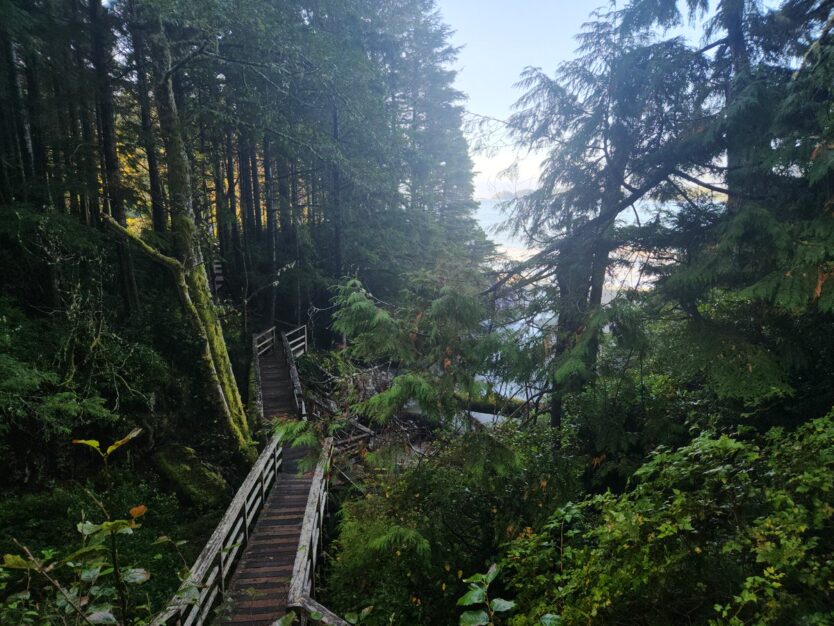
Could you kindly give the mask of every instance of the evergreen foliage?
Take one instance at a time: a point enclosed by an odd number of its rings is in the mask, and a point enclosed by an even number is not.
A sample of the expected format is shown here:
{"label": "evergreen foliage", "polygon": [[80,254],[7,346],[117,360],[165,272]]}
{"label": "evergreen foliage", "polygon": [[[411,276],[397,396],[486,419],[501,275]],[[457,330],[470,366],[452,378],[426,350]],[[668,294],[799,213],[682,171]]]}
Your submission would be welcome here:
{"label": "evergreen foliage", "polygon": [[[0,620],[4,623],[145,623],[169,598],[255,454],[254,433],[270,429],[286,443],[315,450],[320,440],[348,428],[376,433],[326,470],[345,480],[318,598],[353,624],[584,624],[828,624],[834,622],[832,518],[834,479],[834,215],[832,211],[834,34],[831,2],[788,0],[764,5],[750,0],[633,0],[595,12],[579,34],[577,54],[550,74],[530,67],[520,76],[521,99],[506,128],[519,147],[544,156],[538,188],[507,203],[508,228],[536,247],[524,261],[500,260],[473,218],[472,162],[462,128],[464,95],[454,87],[456,50],[433,0],[237,0],[230,2],[135,0],[0,0],[0,453],[7,464],[0,482]],[[249,367],[252,332],[306,323],[315,354],[299,360],[312,420],[258,424]],[[500,423],[485,427],[472,414],[489,409]],[[686,22],[701,38],[678,35]]]}

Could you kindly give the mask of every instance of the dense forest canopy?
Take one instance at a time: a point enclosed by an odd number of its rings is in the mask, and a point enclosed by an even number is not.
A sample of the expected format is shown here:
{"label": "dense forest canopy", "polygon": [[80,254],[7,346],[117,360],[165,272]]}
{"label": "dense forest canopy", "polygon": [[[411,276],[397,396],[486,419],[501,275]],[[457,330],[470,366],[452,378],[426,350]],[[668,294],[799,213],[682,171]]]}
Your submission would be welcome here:
{"label": "dense forest canopy", "polygon": [[[325,468],[336,484],[316,598],[353,624],[580,625],[584,624],[833,624],[834,615],[834,213],[832,207],[834,152],[834,3],[826,1],[628,0],[590,13],[573,56],[551,72],[531,67],[520,76],[516,113],[504,121],[468,115],[452,69],[458,52],[433,0],[115,0],[0,0],[0,448],[5,470],[0,480],[0,624],[150,624],[178,589],[181,602],[199,601],[181,582],[268,440],[315,451],[321,440],[355,426],[374,437]],[[531,247],[525,260],[502,259],[475,220],[472,160],[463,121],[477,143],[501,133],[543,159],[537,189],[504,202],[507,228]],[[279,331],[305,325],[313,352],[298,359],[310,419],[264,416],[254,334],[275,326]],[[228,597],[215,608],[216,623],[235,608]]]}

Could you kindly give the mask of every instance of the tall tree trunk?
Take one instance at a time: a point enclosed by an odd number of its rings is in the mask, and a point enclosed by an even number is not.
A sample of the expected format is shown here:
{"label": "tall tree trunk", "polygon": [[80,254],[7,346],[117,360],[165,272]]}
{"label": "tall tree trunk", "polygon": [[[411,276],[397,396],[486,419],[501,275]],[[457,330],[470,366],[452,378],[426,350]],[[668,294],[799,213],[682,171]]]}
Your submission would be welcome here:
{"label": "tall tree trunk", "polygon": [[[265,189],[266,223],[266,230],[270,280],[274,282],[278,267],[277,242],[277,234],[273,184],[272,165],[273,160],[269,136],[265,135],[263,141],[263,162]],[[273,284],[269,289],[267,311],[269,325],[273,325],[276,316],[277,296],[277,287]]]}
{"label": "tall tree trunk", "polygon": [[150,39],[154,65],[157,106],[168,168],[168,180],[172,212],[172,226],[176,255],[182,270],[174,270],[179,289],[193,326],[203,345],[203,360],[211,387],[214,391],[218,409],[225,419],[229,431],[241,453],[251,458],[253,450],[247,418],[234,376],[221,325],[213,305],[207,275],[200,248],[194,214],[190,167],[182,135],[172,80],[172,63],[169,45],[161,22],[157,22],[156,31]]}
{"label": "tall tree trunk", "polygon": [[161,180],[151,112],[150,89],[146,64],[146,47],[143,28],[138,22],[134,13],[135,9],[131,3],[130,11],[133,14],[129,26],[133,47],[135,68],[137,81],[137,96],[140,112],[141,134],[141,141],[145,152],[149,178],[149,189],[151,204],[152,225],[155,232],[165,232],[168,226]]}
{"label": "tall tree trunk", "polygon": [[246,132],[242,130],[239,134],[238,139],[238,156],[241,196],[244,241],[247,247],[247,253],[249,247],[254,240],[254,203],[253,203],[251,166],[248,143],[248,136]]}
{"label": "tall tree trunk", "polygon": [[10,203],[18,193],[25,193],[26,182],[32,173],[28,171],[28,164],[30,160],[25,154],[25,140],[24,119],[20,101],[20,89],[16,64],[16,58],[11,39],[0,29],[0,41],[2,45],[4,82],[6,91],[6,102],[2,112],[3,134],[6,141],[6,157],[3,164],[4,168],[4,178],[8,181],[5,194]]}
{"label": "tall tree trunk", "polygon": [[[730,59],[730,73],[727,80],[725,105],[729,110],[749,83],[750,77],[750,63],[744,28],[744,10],[745,0],[724,0],[722,13],[724,26],[727,36]],[[727,200],[728,212],[733,213],[740,207],[738,192],[742,189],[753,172],[748,171],[751,161],[743,152],[749,151],[751,136],[748,129],[739,129],[739,120],[730,120],[726,134],[727,156],[727,169],[726,184],[730,193]]]}
{"label": "tall tree trunk", "polygon": [[212,153],[212,174],[215,191],[215,206],[217,229],[221,260],[223,264],[225,279],[233,274],[233,267],[234,253],[232,241],[232,221],[235,217],[229,213],[228,198],[224,188],[224,180],[219,149],[216,145]]}
{"label": "tall tree trunk", "polygon": [[242,273],[244,268],[243,259],[243,247],[241,233],[241,223],[243,215],[238,219],[238,209],[234,160],[234,148],[233,133],[232,129],[227,129],[225,137],[226,167],[227,188],[229,213],[231,217],[233,253],[235,272],[233,277],[225,276],[226,280],[234,278],[234,283],[237,287],[236,293],[239,295]]}
{"label": "tall tree trunk", "polygon": [[257,156],[257,142],[250,134],[250,139],[248,143],[250,160],[250,169],[252,180],[253,213],[254,221],[253,226],[255,233],[256,239],[260,239],[262,232],[262,211],[258,161]]}
{"label": "tall tree trunk", "polygon": [[[100,0],[88,0],[92,47],[92,60],[96,77],[96,89],[101,131],[101,148],[106,190],[112,217],[122,226],[127,225],[119,159],[116,146],[115,111],[110,72],[112,58],[109,41],[110,37],[109,26],[104,22],[107,18]],[[139,311],[139,298],[131,252],[126,243],[122,241],[119,246],[119,255],[126,303],[129,311],[135,313]]]}
{"label": "tall tree trunk", "polygon": [[96,158],[96,137],[94,129],[94,115],[85,98],[82,98],[79,104],[81,131],[82,135],[81,166],[84,183],[84,192],[82,196],[82,202],[85,214],[85,222],[89,225],[98,224],[101,207],[99,192],[99,179]]}
{"label": "tall tree trunk", "polygon": [[[339,279],[342,275],[343,266],[342,251],[343,223],[341,196],[341,178],[338,163],[334,161],[331,165],[331,196],[333,227],[333,258],[334,278]],[[334,144],[338,145],[340,138],[340,132],[338,110],[334,102],[332,113],[332,135]]]}
{"label": "tall tree trunk", "polygon": [[300,195],[297,166],[296,162],[292,161],[290,167],[291,193],[291,222],[289,225],[292,230],[295,250],[296,272],[296,315],[295,317],[297,325],[301,323],[301,269],[302,265],[300,241],[297,231],[302,220],[302,205]]}
{"label": "tall tree trunk", "polygon": [[31,199],[42,208],[50,205],[47,154],[44,137],[44,118],[42,110],[38,72],[37,54],[33,52],[26,57],[25,64],[26,94],[28,127],[27,142],[32,161],[31,166],[32,174]]}
{"label": "tall tree trunk", "polygon": [[280,158],[277,161],[278,191],[280,224],[282,239],[284,246],[290,246],[292,241],[293,235],[292,201],[290,187],[290,179],[291,175],[286,159]]}

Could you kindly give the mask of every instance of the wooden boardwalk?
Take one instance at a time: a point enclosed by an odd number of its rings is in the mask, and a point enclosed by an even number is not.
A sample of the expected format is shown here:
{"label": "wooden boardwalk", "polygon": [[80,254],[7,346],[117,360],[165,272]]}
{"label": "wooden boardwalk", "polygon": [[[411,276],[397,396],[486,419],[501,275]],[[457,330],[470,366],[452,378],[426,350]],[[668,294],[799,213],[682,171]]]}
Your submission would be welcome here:
{"label": "wooden boardwalk", "polygon": [[[222,623],[252,626],[269,626],[286,613],[290,580],[298,546],[305,509],[312,480],[312,471],[302,475],[298,473],[298,461],[307,454],[307,449],[286,447],[283,454],[283,470],[268,495],[263,509],[250,533],[250,537],[230,584],[231,606]],[[268,421],[281,417],[295,417],[297,413],[289,370],[280,346],[276,346],[260,358],[264,416]]]}

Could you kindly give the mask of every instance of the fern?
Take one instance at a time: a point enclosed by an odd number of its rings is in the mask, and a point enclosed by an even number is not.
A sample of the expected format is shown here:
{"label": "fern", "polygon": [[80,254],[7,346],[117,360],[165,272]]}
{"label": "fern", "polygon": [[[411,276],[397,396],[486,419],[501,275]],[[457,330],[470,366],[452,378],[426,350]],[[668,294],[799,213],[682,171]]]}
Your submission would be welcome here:
{"label": "fern", "polygon": [[389,554],[397,550],[410,550],[417,556],[423,560],[427,560],[431,552],[431,546],[427,539],[417,531],[413,529],[398,525],[391,525],[386,527],[385,532],[378,536],[372,538],[368,543],[369,549],[378,553],[385,553]]}

